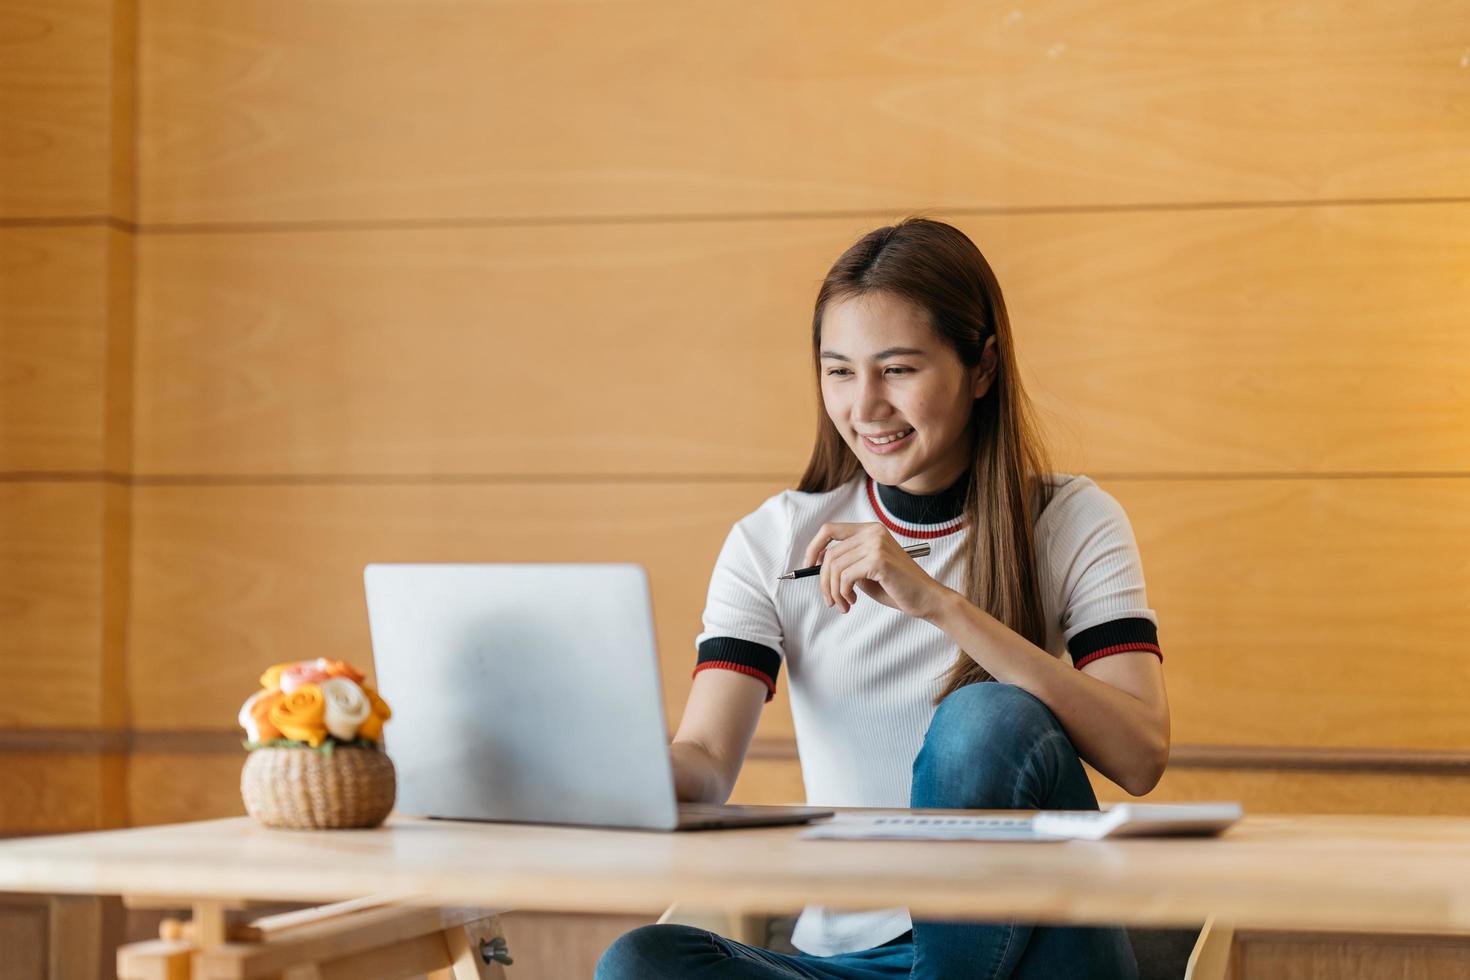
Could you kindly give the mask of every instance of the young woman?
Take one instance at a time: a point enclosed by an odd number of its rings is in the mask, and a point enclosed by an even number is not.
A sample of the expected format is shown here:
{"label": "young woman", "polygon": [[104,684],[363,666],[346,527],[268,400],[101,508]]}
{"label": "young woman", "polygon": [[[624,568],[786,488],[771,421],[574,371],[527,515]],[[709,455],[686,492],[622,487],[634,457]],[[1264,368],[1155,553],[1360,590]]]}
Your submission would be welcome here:
{"label": "young woman", "polygon": [[[813,321],[813,350],[821,396],[816,447],[798,489],[777,494],[733,527],[713,572],[690,698],[671,749],[680,800],[725,802],[784,661],[808,802],[814,805],[1023,809],[1098,809],[1081,759],[1136,796],[1156,785],[1169,753],[1169,723],[1155,613],[1147,607],[1139,556],[1128,520],[1116,501],[1085,477],[1049,473],[1024,396],[1000,288],[985,258],[964,234],[943,222],[911,219],[868,233],[837,260],[819,290]],[[809,905],[792,937],[801,956],[780,955],[679,925],[648,926],[624,935],[603,954],[598,978],[1133,977],[1138,968],[1121,928],[1042,927],[1019,923],[913,923],[905,909],[851,912]],[[777,580],[785,571],[821,562],[821,578]],[[916,561],[902,549],[922,541],[931,554]]]}

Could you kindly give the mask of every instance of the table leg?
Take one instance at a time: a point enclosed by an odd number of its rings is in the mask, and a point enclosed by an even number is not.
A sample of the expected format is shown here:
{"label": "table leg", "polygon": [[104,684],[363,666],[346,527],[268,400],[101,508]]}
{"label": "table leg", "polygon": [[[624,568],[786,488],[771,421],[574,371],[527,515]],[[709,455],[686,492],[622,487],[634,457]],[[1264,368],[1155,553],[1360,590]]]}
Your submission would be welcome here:
{"label": "table leg", "polygon": [[437,908],[403,904],[394,898],[376,897],[258,918],[248,923],[229,921],[225,909],[209,902],[192,903],[197,917],[187,930],[177,929],[180,938],[133,945],[119,952],[121,980],[416,980],[430,974],[448,980],[506,980],[503,965],[510,961],[495,910],[469,907]]}
{"label": "table leg", "polygon": [[454,980],[505,980],[506,974],[503,965],[511,962],[498,917],[491,916],[447,929],[443,933],[451,961],[450,969]]}

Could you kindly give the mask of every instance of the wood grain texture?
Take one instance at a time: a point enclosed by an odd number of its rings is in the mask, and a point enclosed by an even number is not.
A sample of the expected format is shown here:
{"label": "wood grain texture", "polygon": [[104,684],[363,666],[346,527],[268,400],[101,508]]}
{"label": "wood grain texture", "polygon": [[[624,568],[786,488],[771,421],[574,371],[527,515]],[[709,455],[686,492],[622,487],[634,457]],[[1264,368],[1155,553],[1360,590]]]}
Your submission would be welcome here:
{"label": "wood grain texture", "polygon": [[801,805],[807,801],[800,765],[798,759],[755,759],[747,757],[742,767],[728,802],[733,804],[752,803],[783,805]]}
{"label": "wood grain texture", "polygon": [[109,213],[111,188],[112,60],[114,56],[113,3],[108,0],[3,0],[0,4],[0,218],[103,216]]}
{"label": "wood grain texture", "polygon": [[122,757],[90,753],[41,753],[7,752],[0,759],[0,836],[75,832],[123,826],[127,821],[117,789],[123,785],[124,762]]}
{"label": "wood grain texture", "polygon": [[201,4],[188,0],[148,0],[143,7],[140,148],[144,222],[221,222],[601,215],[736,214],[896,208],[915,202],[940,207],[1457,195],[1470,193],[1470,136],[1463,124],[1463,6],[1452,0],[1283,8],[1266,0],[1189,5],[1147,0],[1101,8],[1074,0],[1016,7],[924,1],[899,7],[733,2],[493,3],[438,2]]}
{"label": "wood grain texture", "polygon": [[5,954],[0,960],[0,980],[48,980],[49,926],[49,902],[44,896],[0,896],[0,948]]}
{"label": "wood grain texture", "polygon": [[107,298],[102,409],[103,442],[101,465],[106,472],[119,474],[131,473],[133,464],[134,364],[136,297],[136,234],[109,227],[107,241]]}
{"label": "wood grain texture", "polygon": [[119,221],[137,222],[137,172],[138,144],[139,8],[143,0],[111,0],[111,46],[109,126],[108,216]]}
{"label": "wood grain texture", "polygon": [[1133,797],[1089,767],[1087,771],[1100,804],[1128,802],[1186,802],[1239,801],[1247,813],[1298,814],[1432,815],[1459,816],[1470,814],[1470,777],[1459,775],[1221,770],[1168,768],[1158,786],[1144,797]]}
{"label": "wood grain texture", "polygon": [[[1211,770],[1170,768],[1156,788],[1144,797],[1133,797],[1087,766],[1088,775],[1101,804],[1135,801],[1168,803],[1236,800],[1251,814],[1333,814],[1463,816],[1470,813],[1470,777],[1413,774]],[[238,780],[245,753],[142,752],[133,755],[128,776],[131,824],[140,826],[244,815]],[[799,804],[806,802],[798,760],[746,759],[730,803]]]}
{"label": "wood grain texture", "polygon": [[240,775],[247,754],[243,749],[237,754],[211,754],[139,752],[130,754],[127,777],[128,807],[130,826],[142,826],[246,815],[240,787]]}
{"label": "wood grain texture", "polygon": [[130,671],[127,638],[131,582],[131,490],[127,487],[109,483],[102,486],[102,523],[99,561],[102,595],[98,611],[99,631],[97,677],[98,681],[97,716],[99,725],[110,730],[124,729],[130,724],[128,691]]}
{"label": "wood grain texture", "polygon": [[125,916],[120,899],[89,896],[57,895],[50,900],[50,932],[54,939],[51,950],[49,980],[108,980],[116,975],[116,951],[123,938]]}
{"label": "wood grain texture", "polygon": [[[1140,544],[1151,605],[1159,614],[1176,742],[1208,744],[1453,749],[1467,746],[1462,709],[1470,690],[1463,652],[1470,578],[1470,479],[1149,481],[1104,481],[1129,514]],[[548,482],[505,485],[141,486],[134,490],[132,661],[132,717],[142,729],[221,728],[228,724],[264,667],[276,661],[326,655],[366,661],[369,647],[360,569],[369,561],[635,561],[650,572],[668,719],[680,717],[712,565],[728,529],[782,484]],[[790,734],[790,717],[783,700],[764,713],[761,736]]]}
{"label": "wood grain texture", "polygon": [[506,973],[515,980],[560,980],[593,976],[597,962],[606,948],[624,933],[655,921],[653,916],[614,916],[519,912],[499,917],[509,953],[515,960],[513,968]]}
{"label": "wood grain texture", "polygon": [[100,483],[0,482],[0,689],[10,693],[0,701],[0,727],[91,727],[101,723],[102,548],[105,492]]}
{"label": "wood grain texture", "polygon": [[[1087,771],[1099,800],[1105,804],[1137,800],[1161,802],[1239,800],[1250,813],[1331,813],[1397,815],[1462,815],[1470,813],[1470,777],[1461,774],[1208,768],[1171,765],[1158,786],[1143,798],[1133,797],[1087,766]],[[238,782],[245,757],[233,735],[222,733],[171,750],[141,749],[131,754],[128,778],[129,805],[133,824],[146,825],[244,814]],[[730,803],[803,804],[805,793],[798,758],[761,757],[753,754],[747,756],[731,797]],[[221,751],[220,737],[232,739],[228,751]]]}
{"label": "wood grain texture", "polygon": [[0,227],[0,471],[97,471],[104,466],[104,411],[108,377],[107,362],[111,236],[118,234],[101,227]]}
{"label": "wood grain texture", "polygon": [[1262,931],[1237,932],[1231,960],[1232,980],[1266,976],[1278,980],[1377,980],[1388,977],[1413,978],[1417,980],[1459,980],[1470,974],[1470,940],[1463,936],[1410,936],[1298,933],[1277,933]]}
{"label": "wood grain texture", "polygon": [[1127,839],[1048,846],[803,841],[796,826],[683,834],[392,818],[375,830],[280,833],[244,818],[0,843],[0,889],[29,891],[192,896],[196,899],[264,897],[318,901],[385,892],[440,906],[463,904],[521,910],[656,914],[677,898],[693,908],[749,913],[786,912],[807,902],[850,908],[908,906],[917,917],[1016,918],[1040,922],[1194,925],[1213,914],[1242,928],[1470,932],[1470,886],[1461,870],[1470,857],[1470,820],[1464,817],[1284,816],[1248,815],[1220,839]]}
{"label": "wood grain texture", "polygon": [[1470,480],[1405,478],[1396,480],[1116,481],[1105,483],[1131,517],[1143,559],[1150,605],[1159,613],[1175,741],[1206,744],[1455,749],[1470,745],[1462,708],[1470,694],[1470,669],[1464,655],[1463,633],[1470,624],[1470,563]]}
{"label": "wood grain texture", "polygon": [[[142,236],[140,247],[135,466],[143,474],[798,473],[810,452],[817,406],[808,334],[816,286],[834,258],[878,219],[821,221]],[[1470,457],[1470,336],[1463,319],[1470,302],[1470,204],[964,218],[957,223],[990,255],[1006,294],[1025,377],[1065,468],[1113,473],[1463,472]]]}
{"label": "wood grain texture", "polygon": [[[227,728],[264,668],[278,661],[330,656],[369,666],[372,661],[361,575],[365,563],[401,561],[629,561],[643,564],[650,573],[667,717],[676,718],[688,692],[710,571],[731,525],[779,488],[776,484],[638,483],[293,487],[136,487],[133,494],[132,614],[130,627],[131,715],[137,729]],[[784,691],[766,714],[763,731],[791,732]]]}

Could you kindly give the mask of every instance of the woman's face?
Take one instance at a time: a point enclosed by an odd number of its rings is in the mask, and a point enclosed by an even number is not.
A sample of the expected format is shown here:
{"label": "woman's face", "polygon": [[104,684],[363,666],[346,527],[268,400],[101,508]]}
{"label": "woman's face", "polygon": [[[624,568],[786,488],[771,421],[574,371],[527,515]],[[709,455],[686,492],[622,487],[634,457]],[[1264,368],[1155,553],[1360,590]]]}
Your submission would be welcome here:
{"label": "woman's face", "polygon": [[[981,365],[967,370],[952,349],[931,329],[927,312],[904,298],[888,292],[873,292],[830,303],[822,315],[820,359],[822,397],[829,417],[874,481],[918,494],[934,494],[953,484],[971,464],[972,436],[967,430],[973,401],[989,389],[995,368],[994,338],[988,339]],[[896,435],[902,437],[883,446],[867,438]]]}

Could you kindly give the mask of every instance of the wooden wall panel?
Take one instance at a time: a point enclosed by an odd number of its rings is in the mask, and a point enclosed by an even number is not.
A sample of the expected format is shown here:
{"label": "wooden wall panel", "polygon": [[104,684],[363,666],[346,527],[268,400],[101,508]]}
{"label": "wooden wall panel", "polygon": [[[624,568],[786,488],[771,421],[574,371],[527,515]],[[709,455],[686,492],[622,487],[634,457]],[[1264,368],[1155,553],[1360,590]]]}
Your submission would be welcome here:
{"label": "wooden wall panel", "polygon": [[[1328,813],[1470,816],[1470,775],[1414,773],[1216,769],[1170,766],[1156,789],[1142,797],[1132,796],[1090,767],[1085,768],[1101,805],[1133,801],[1161,803],[1237,800],[1248,813],[1263,814]],[[796,759],[747,758],[731,802],[785,804],[805,801],[799,763]]]}
{"label": "wooden wall panel", "polygon": [[124,760],[122,756],[85,752],[41,752],[7,751],[0,754],[0,836],[81,831],[121,826],[124,822],[120,790],[123,786]]}
{"label": "wooden wall panel", "polygon": [[[0,834],[52,833],[125,825],[126,758],[93,747],[119,743],[114,730],[125,725],[123,626],[126,614],[126,489],[102,471],[126,472],[130,464],[132,287],[132,235],[117,222],[132,217],[134,2],[130,0],[0,0],[0,690],[0,734],[12,736],[0,751]],[[101,951],[84,940],[52,950],[51,971],[80,976],[98,972]],[[75,906],[62,902],[50,928],[59,929]]]}
{"label": "wooden wall panel", "polygon": [[109,213],[113,50],[113,3],[108,0],[0,0],[0,218],[100,217]]}
{"label": "wooden wall panel", "polygon": [[[1166,802],[1238,800],[1248,813],[1320,813],[1470,816],[1470,775],[1415,773],[1206,769],[1174,766],[1167,770],[1158,787],[1144,797],[1133,797],[1090,768],[1086,769],[1100,802],[1105,805],[1127,801]],[[246,753],[242,752],[137,752],[131,756],[128,782],[131,823],[138,826],[245,815],[239,789],[239,777]],[[731,797],[731,803],[799,804],[806,800],[798,759],[749,757],[745,763]]]}
{"label": "wooden wall panel", "polygon": [[237,753],[136,751],[129,756],[127,789],[130,826],[144,826],[246,815],[240,788],[240,774],[247,755],[243,749]]}
{"label": "wooden wall panel", "polygon": [[0,227],[0,436],[0,471],[97,471],[103,463],[110,234],[105,227]]}
{"label": "wooden wall panel", "polygon": [[1470,729],[1463,721],[1470,683],[1463,639],[1470,622],[1470,479],[1402,479],[1387,480],[1117,481],[1107,484],[1131,517],[1144,561],[1150,603],[1159,613],[1175,741],[1191,743],[1470,749]]}
{"label": "wooden wall panel", "polygon": [[46,897],[26,895],[0,895],[0,948],[5,954],[0,960],[0,980],[48,980],[48,942],[49,907]]}
{"label": "wooden wall panel", "polygon": [[[334,656],[368,665],[371,653],[362,582],[363,565],[374,561],[637,562],[650,571],[658,645],[664,662],[665,709],[675,722],[689,687],[711,567],[732,524],[781,487],[768,484],[631,482],[515,485],[182,487],[142,486],[134,488],[134,537],[130,650],[132,717],[137,729],[228,729],[263,669],[276,661]],[[784,694],[763,723],[763,731],[779,734],[791,731]]]}
{"label": "wooden wall panel", "polygon": [[[161,751],[146,749],[131,754],[128,776],[128,805],[131,825],[138,826],[245,815],[240,789],[240,774],[247,753],[218,751],[217,737],[200,738],[199,751]],[[799,765],[795,759],[750,758],[746,760],[730,802],[800,804],[806,799]]]}
{"label": "wooden wall panel", "polygon": [[1178,802],[1239,801],[1247,813],[1323,813],[1470,816],[1470,775],[1313,771],[1202,769],[1169,767],[1158,786],[1144,797],[1134,798],[1102,776],[1088,769],[1100,803],[1113,803],[1139,799],[1146,802]]}
{"label": "wooden wall panel", "polygon": [[[1470,775],[1414,773],[1216,769],[1170,766],[1157,788],[1143,797],[1134,797],[1089,767],[1085,767],[1101,805],[1133,801],[1165,803],[1240,800],[1247,813],[1320,813],[1470,816]],[[731,802],[784,804],[805,802],[798,759],[792,758],[747,758]]]}
{"label": "wooden wall panel", "polygon": [[[1085,768],[1101,805],[1133,801],[1164,803],[1239,800],[1247,813],[1264,814],[1326,813],[1470,816],[1470,775],[1415,773],[1215,769],[1171,766],[1155,789],[1141,798],[1132,796],[1090,767]],[[731,802],[783,804],[805,801],[798,760],[794,758],[747,758]]]}
{"label": "wooden wall panel", "polygon": [[0,689],[8,693],[0,702],[0,727],[92,727],[100,723],[101,659],[102,548],[104,493],[101,483],[0,482]]}
{"label": "wooden wall panel", "polygon": [[[1117,481],[1108,485],[1131,515],[1140,542],[1153,606],[1160,611],[1176,742],[1252,745],[1359,746],[1446,749],[1470,747],[1462,719],[1470,685],[1463,654],[1470,589],[1470,480]],[[731,524],[782,485],[648,482],[378,486],[147,486],[136,488],[132,632],[133,719],[145,729],[226,729],[260,669],[278,660],[324,655],[366,660],[369,647],[360,570],[369,561],[635,561],[650,570],[669,719],[677,721],[690,683],[688,676],[712,563]],[[761,722],[763,735],[792,731],[784,703]]]}
{"label": "wooden wall panel", "polygon": [[798,759],[768,759],[747,757],[733,789],[729,802],[735,804],[754,803],[783,805],[802,804],[806,802],[805,788]]}
{"label": "wooden wall panel", "polygon": [[492,4],[445,2],[200,4],[191,0],[149,0],[144,4],[140,134],[144,222],[219,222],[798,212],[926,206],[961,207],[1463,195],[1470,189],[1470,135],[1462,121],[1464,6],[1451,0],[1282,8],[1266,0],[1188,5],[1152,0],[1100,7],[1075,0],[1017,7],[926,1],[907,5],[663,2]]}
{"label": "wooden wall panel", "polygon": [[[816,405],[809,350],[811,303],[830,261],[878,219],[814,221],[145,236],[141,241],[135,462],[143,474],[799,473],[810,450]],[[1069,470],[1146,473],[1463,470],[1470,455],[1470,390],[1463,382],[1470,344],[1462,313],[1470,304],[1470,205],[1034,215],[961,219],[959,223],[995,260],[1034,397],[1047,413],[1059,460]]]}
{"label": "wooden wall panel", "polygon": [[565,980],[572,978],[593,977],[597,963],[605,949],[625,932],[656,921],[654,916],[514,912],[499,918],[510,955],[515,959],[512,975],[518,980]]}
{"label": "wooden wall panel", "polygon": [[1357,933],[1332,933],[1244,931],[1234,933],[1228,976],[1233,980],[1266,977],[1276,980],[1359,980],[1378,980],[1389,977],[1412,978],[1416,980],[1461,980],[1470,974],[1470,947],[1464,935],[1365,935]]}

